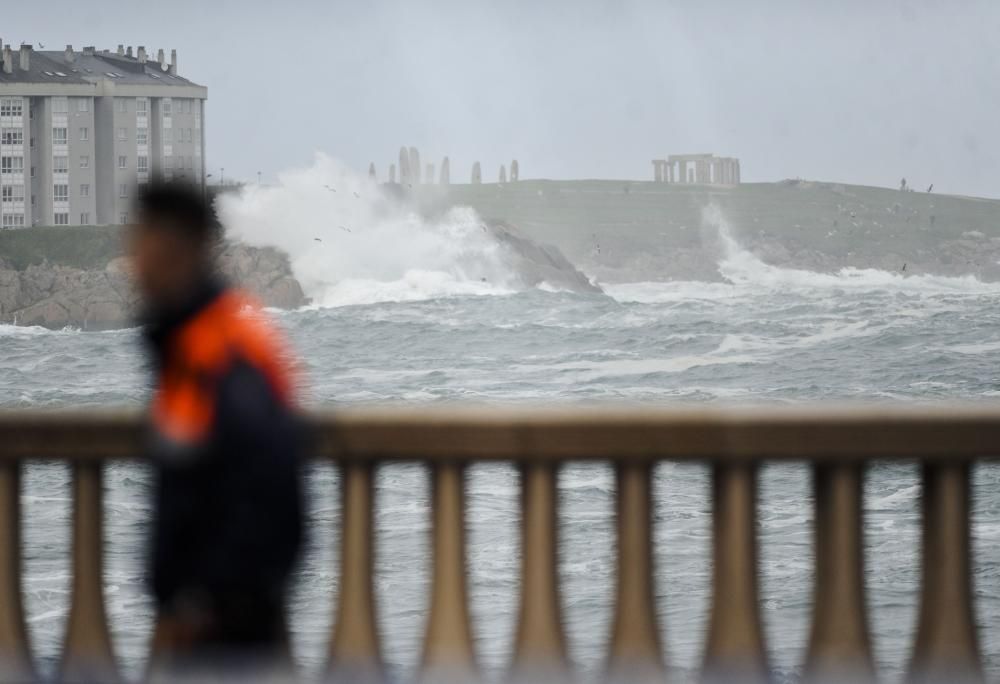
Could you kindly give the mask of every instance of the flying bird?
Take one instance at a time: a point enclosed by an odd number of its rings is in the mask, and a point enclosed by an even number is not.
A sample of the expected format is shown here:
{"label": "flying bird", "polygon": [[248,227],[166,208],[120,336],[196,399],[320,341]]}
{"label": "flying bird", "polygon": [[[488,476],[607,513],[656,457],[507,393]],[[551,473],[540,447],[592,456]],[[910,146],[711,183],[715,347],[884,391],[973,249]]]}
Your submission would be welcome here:
{"label": "flying bird", "polygon": [[44,44],[43,44],[39,42],[39,47],[40,49],[44,49],[45,48]]}
{"label": "flying bird", "polygon": [[314,237],[314,241],[321,242],[323,241],[320,238],[316,237]]}
{"label": "flying bird", "polygon": [[352,232],[350,229],[344,226],[339,226],[337,227],[349,233]]}
{"label": "flying bird", "polygon": [[934,186],[933,183],[928,187],[927,191],[928,193],[932,192]]}
{"label": "flying bird", "polygon": [[904,263],[902,267],[901,272],[905,272],[907,268],[908,263]]}
{"label": "flying bird", "polygon": [[324,184],[324,188],[325,188],[332,192],[336,192],[335,188],[332,187],[328,185]]}
{"label": "flying bird", "polygon": [[360,194],[356,191],[353,193],[356,198],[360,198]]}

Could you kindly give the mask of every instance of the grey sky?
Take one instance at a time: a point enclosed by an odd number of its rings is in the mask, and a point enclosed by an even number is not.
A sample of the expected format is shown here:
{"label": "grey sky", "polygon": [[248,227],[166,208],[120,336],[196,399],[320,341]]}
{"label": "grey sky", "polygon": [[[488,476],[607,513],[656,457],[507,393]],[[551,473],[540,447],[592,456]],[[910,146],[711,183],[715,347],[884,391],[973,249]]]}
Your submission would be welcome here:
{"label": "grey sky", "polygon": [[509,0],[505,2],[232,2],[228,1],[109,3],[52,0],[44,3],[7,3],[0,26],[4,42],[26,41],[60,49],[67,43],[115,48],[119,43],[178,49],[180,72],[209,87],[207,160],[212,173],[251,179],[259,169],[268,179],[283,168],[306,165],[319,149],[364,170],[374,160],[382,176],[402,144],[417,145],[425,162],[451,155],[453,179],[465,181],[473,160],[482,161],[485,179],[495,180],[499,165],[518,157],[523,177],[650,179],[650,159],[672,153],[708,151],[741,157],[745,181],[799,177],[893,186],[905,175],[916,188],[1000,197],[1000,51],[1000,3],[994,1],[696,2],[692,0],[536,2]]}

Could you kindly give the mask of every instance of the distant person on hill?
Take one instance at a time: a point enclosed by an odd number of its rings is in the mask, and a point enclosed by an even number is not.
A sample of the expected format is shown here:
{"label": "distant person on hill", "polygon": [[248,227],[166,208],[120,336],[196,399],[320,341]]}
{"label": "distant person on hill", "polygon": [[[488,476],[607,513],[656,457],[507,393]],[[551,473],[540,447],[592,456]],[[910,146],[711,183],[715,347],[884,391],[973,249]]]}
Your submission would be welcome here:
{"label": "distant person on hill", "polygon": [[303,536],[300,467],[302,435],[296,412],[292,373],[277,332],[246,295],[224,283],[216,274],[213,253],[218,234],[212,211],[199,189],[185,185],[154,183],[139,195],[138,222],[129,236],[135,281],[143,303],[142,321],[154,372],[149,454],[156,469],[150,581],[160,615],[154,639],[154,661],[174,677],[245,679],[280,671],[284,655],[286,585]]}

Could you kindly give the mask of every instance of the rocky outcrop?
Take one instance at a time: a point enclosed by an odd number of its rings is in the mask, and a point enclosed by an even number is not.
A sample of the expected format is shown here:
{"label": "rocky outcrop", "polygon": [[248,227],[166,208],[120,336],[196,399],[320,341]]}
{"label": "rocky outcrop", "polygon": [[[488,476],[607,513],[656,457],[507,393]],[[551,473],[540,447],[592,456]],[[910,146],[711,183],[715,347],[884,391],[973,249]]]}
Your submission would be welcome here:
{"label": "rocky outcrop", "polygon": [[[102,270],[86,270],[55,264],[41,263],[17,271],[0,260],[0,322],[52,328],[71,326],[89,330],[112,329],[133,325],[138,299],[131,285],[126,257],[112,259]],[[300,285],[292,276],[287,258],[275,249],[250,247],[242,244],[228,243],[219,252],[220,271],[229,279],[255,293],[267,307],[295,308],[307,302]]]}

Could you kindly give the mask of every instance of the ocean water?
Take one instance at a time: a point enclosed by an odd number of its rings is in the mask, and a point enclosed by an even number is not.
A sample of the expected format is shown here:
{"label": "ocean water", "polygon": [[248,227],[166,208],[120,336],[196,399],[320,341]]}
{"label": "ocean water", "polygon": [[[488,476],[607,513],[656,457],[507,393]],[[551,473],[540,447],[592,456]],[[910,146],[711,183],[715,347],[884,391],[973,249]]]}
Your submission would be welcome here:
{"label": "ocean water", "polygon": [[[589,404],[615,401],[673,405],[710,402],[788,403],[834,401],[996,401],[1000,390],[995,378],[1000,356],[1000,285],[975,280],[859,271],[819,274],[766,265],[742,249],[722,224],[721,282],[618,283],[595,295],[517,286],[516,274],[505,274],[503,255],[481,237],[478,219],[462,212],[434,225],[407,218],[372,224],[384,233],[352,248],[347,230],[336,245],[369,265],[323,264],[314,240],[270,234],[266,218],[288,198],[249,194],[227,209],[231,227],[245,224],[239,213],[265,218],[243,237],[282,244],[318,303],[297,312],[274,312],[304,363],[305,402],[310,408],[382,403]],[[0,326],[0,408],[143,406],[149,385],[136,330],[94,333]],[[706,467],[667,462],[654,471],[657,604],[669,663],[692,672],[700,665],[709,605],[710,483]],[[865,484],[867,583],[876,658],[883,676],[898,678],[909,657],[918,601],[919,477],[913,465],[875,463]],[[608,465],[568,465],[560,474],[562,598],[572,661],[588,677],[598,677],[604,658],[613,594],[613,477]],[[401,678],[417,670],[428,597],[429,487],[427,473],[419,465],[389,465],[378,471],[376,592],[385,659]],[[761,601],[772,665],[784,677],[794,678],[805,654],[812,591],[812,504],[808,468],[795,465],[765,465],[760,476]],[[472,466],[469,476],[469,571],[479,658],[489,677],[498,679],[509,662],[517,606],[518,482],[514,469],[503,465]],[[69,593],[69,496],[65,466],[29,464],[25,480],[25,592],[29,626],[40,665],[50,671],[59,655]],[[106,469],[107,600],[117,654],[126,673],[141,673],[152,619],[141,554],[148,515],[148,472],[140,465],[115,464]],[[324,661],[337,585],[339,494],[335,467],[316,464],[310,475],[312,534],[298,574],[292,608],[295,653],[303,672],[316,673]],[[973,543],[976,614],[988,673],[1000,675],[1000,467],[986,463],[974,469]],[[285,178],[285,193],[300,182],[306,193],[315,193],[316,175]],[[463,244],[445,256],[431,247],[443,233]],[[420,246],[407,261],[391,249],[407,251],[412,235]],[[488,266],[502,283],[479,276]]]}

